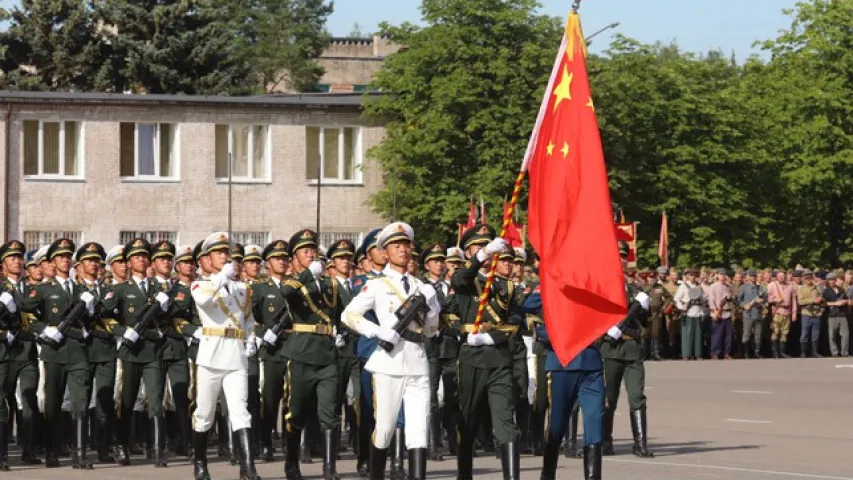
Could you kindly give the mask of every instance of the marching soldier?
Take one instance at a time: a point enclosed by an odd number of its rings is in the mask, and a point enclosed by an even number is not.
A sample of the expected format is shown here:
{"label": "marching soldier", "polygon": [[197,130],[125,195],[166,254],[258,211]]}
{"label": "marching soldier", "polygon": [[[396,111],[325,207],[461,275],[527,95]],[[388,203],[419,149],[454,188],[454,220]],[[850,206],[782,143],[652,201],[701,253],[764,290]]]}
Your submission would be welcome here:
{"label": "marching soldier", "polygon": [[652,360],[662,360],[660,339],[665,320],[667,316],[665,312],[672,304],[673,300],[673,296],[665,286],[666,278],[668,271],[666,267],[660,266],[657,270],[657,275],[652,284],[648,289],[651,324],[650,330],[651,346],[651,352],[649,356]]}
{"label": "marching soldier", "polygon": [[[604,370],[606,390],[603,455],[614,455],[612,435],[613,423],[623,377],[629,400],[631,424],[634,443],[633,454],[639,457],[652,457],[653,455],[647,448],[647,427],[645,387],[645,372],[643,362],[645,357],[641,346],[637,341],[642,326],[648,324],[647,317],[649,309],[649,297],[632,285],[626,284],[627,296],[629,300],[629,315],[609,330],[601,347],[601,354],[604,360]],[[624,270],[627,264],[628,248],[626,242],[618,242]],[[636,302],[642,306],[642,313],[631,315],[631,306]]]}
{"label": "marching soldier", "polygon": [[[348,306],[342,318],[348,327],[369,338],[376,338],[391,345],[393,349],[376,348],[364,368],[373,373],[376,426],[371,454],[370,479],[383,479],[389,446],[394,435],[401,405],[406,412],[406,442],[409,453],[409,480],[422,480],[426,479],[426,460],[427,435],[430,413],[429,378],[429,363],[423,343],[436,335],[440,309],[434,288],[408,273],[414,235],[412,228],[404,223],[396,222],[384,228],[378,236],[377,246],[386,252],[388,263],[381,277],[370,280]],[[400,334],[396,329],[399,319],[395,313],[410,297],[417,294],[422,295],[428,310],[420,328],[410,323]],[[364,319],[364,313],[375,310],[379,324]]]}
{"label": "marching soldier", "polygon": [[[13,317],[20,314],[19,307],[14,295],[5,290],[0,295],[0,318],[2,322],[0,326],[0,335],[6,338],[0,340],[0,381],[4,387],[7,385],[9,369],[9,356],[7,352],[9,344],[14,342],[15,334],[9,330],[17,327],[18,320]],[[4,398],[0,403],[0,471],[9,471],[8,456],[8,448],[10,431],[8,422],[9,418],[9,402]]]}
{"label": "marching soldier", "polygon": [[[444,460],[438,448],[441,443],[441,425],[442,416],[439,409],[439,401],[438,394],[442,378],[441,349],[444,339],[440,334],[433,339],[427,339],[424,345],[428,355],[430,372],[430,396],[431,404],[428,443],[428,451],[430,460]],[[439,304],[443,312],[449,311],[448,298],[449,286],[444,279],[446,254],[444,247],[440,244],[432,244],[425,247],[420,255],[419,262],[425,271],[423,280],[426,284],[431,285],[436,292]],[[451,342],[456,341],[456,334],[451,331],[453,337],[447,341]],[[448,404],[447,391],[445,387],[445,405]],[[442,316],[448,314],[442,312]]]}
{"label": "marching soldier", "polygon": [[489,265],[493,255],[505,252],[512,257],[501,262],[499,272],[503,277],[510,274],[514,253],[502,238],[495,238],[494,228],[480,223],[463,233],[461,242],[469,259],[464,268],[456,271],[451,281],[458,302],[464,340],[459,355],[459,390],[462,420],[459,429],[458,479],[469,480],[473,478],[473,446],[482,411],[487,404],[490,408],[495,439],[501,448],[503,472],[505,480],[516,480],[520,478],[519,452],[517,443],[519,431],[514,419],[513,351],[518,327],[510,324],[510,314],[516,310],[518,297],[514,292],[514,285],[504,278],[496,277],[483,318],[482,329],[475,333],[474,326],[481,293],[485,284]]}
{"label": "marching soldier", "polygon": [[25,255],[25,266],[26,272],[25,281],[28,286],[31,286],[42,282],[42,274],[36,259],[36,250],[30,250]]}
{"label": "marching soldier", "polygon": [[[39,380],[38,353],[35,336],[30,330],[30,323],[35,319],[34,315],[18,311],[16,307],[10,318],[17,332],[9,333],[13,338],[5,348],[8,359],[8,373],[4,384],[7,404],[12,406],[17,387],[20,386],[21,414],[17,421],[18,437],[21,442],[22,462],[26,465],[40,464],[41,460],[36,457],[36,435],[39,415],[37,395]],[[14,299],[16,306],[22,305],[23,299],[27,297],[32,289],[23,276],[24,256],[25,246],[19,241],[13,240],[0,247],[0,258],[6,278],[5,289]],[[0,453],[0,471],[7,456]],[[29,262],[27,270],[38,270],[33,268],[34,262]]]}
{"label": "marching soldier", "polygon": [[282,348],[282,353],[287,360],[288,408],[286,435],[285,475],[288,480],[302,480],[299,463],[301,433],[314,410],[317,414],[324,438],[324,456],[323,475],[326,480],[339,480],[336,468],[338,442],[335,435],[340,422],[340,414],[335,409],[337,402],[337,350],[335,346],[335,331],[340,318],[341,306],[340,289],[336,280],[321,276],[324,270],[322,263],[316,260],[317,234],[306,228],[295,233],[288,243],[288,251],[293,261],[295,278],[283,282],[282,291],[291,308],[293,319],[292,329]]}
{"label": "marching soldier", "polygon": [[[44,411],[46,425],[57,425],[66,385],[70,396],[72,418],[75,423],[73,468],[92,469],[92,464],[87,458],[85,434],[88,430],[86,420],[89,401],[89,368],[86,345],[88,334],[86,327],[79,320],[64,331],[58,329],[64,322],[63,315],[68,314],[78,300],[84,303],[86,308],[84,315],[93,315],[95,298],[91,293],[84,291],[69,278],[74,250],[74,243],[65,237],[50,244],[46,257],[55,267],[55,276],[51,281],[31,290],[23,303],[23,311],[36,315],[37,319],[32,325],[33,330],[48,342],[42,346],[40,355],[45,367],[45,404]],[[46,436],[47,443],[45,465],[49,468],[59,467],[58,453],[60,438],[47,431]]]}
{"label": "marching soldier", "polygon": [[287,278],[285,274],[289,260],[287,242],[280,240],[274,240],[263,249],[261,256],[266,263],[266,269],[269,279],[264,282],[258,282],[251,285],[252,291],[253,310],[257,328],[256,335],[262,339],[263,343],[258,354],[263,370],[264,382],[261,394],[262,400],[261,418],[263,419],[261,437],[262,445],[261,460],[269,462],[273,461],[272,431],[278,419],[279,405],[284,394],[285,379],[287,370],[287,359],[284,355],[284,335],[275,333],[276,324],[288,316],[275,321],[281,315],[287,315],[288,306],[282,290],[283,283]]}
{"label": "marching soldier", "polygon": [[154,467],[167,467],[162,441],[164,429],[163,418],[163,374],[160,354],[163,346],[162,335],[156,325],[138,325],[147,308],[159,308],[163,313],[168,310],[170,301],[168,295],[157,285],[155,280],[145,277],[150,264],[151,246],[147,240],[137,237],[124,246],[124,256],[130,267],[130,280],[117,285],[103,300],[104,313],[114,315],[117,322],[112,331],[122,343],[117,356],[121,360],[120,404],[118,411],[118,436],[120,444],[117,461],[120,465],[130,465],[130,445],[132,413],[142,381],[146,387],[148,417],[153,428]]}
{"label": "marching soldier", "polygon": [[230,426],[237,438],[238,453],[241,480],[260,480],[255,467],[251,449],[251,417],[248,411],[248,358],[254,354],[257,347],[255,339],[251,292],[245,284],[235,280],[237,274],[234,264],[229,261],[230,246],[228,236],[225,232],[217,232],[204,239],[202,248],[210,259],[209,271],[213,274],[207,279],[192,282],[191,292],[202,326],[197,360],[197,405],[193,414],[194,444],[194,475],[196,480],[210,480],[207,464],[207,433],[213,424],[217,400],[221,391],[227,399]]}
{"label": "marching soldier", "polygon": [[[249,368],[248,373],[249,387],[248,408],[252,418],[252,426],[251,430],[252,440],[252,450],[254,458],[260,457],[262,448],[262,428],[260,380],[261,379],[260,352],[257,352],[249,358]],[[241,279],[251,288],[260,281],[259,277],[263,248],[257,245],[248,245],[243,248],[243,256],[241,264]],[[255,316],[257,329],[258,316]]]}
{"label": "marching soldier", "polygon": [[462,253],[458,247],[447,248],[447,256],[445,262],[446,270],[443,283],[440,287],[436,289],[442,310],[440,318],[439,340],[440,342],[439,355],[441,379],[444,396],[442,412],[442,419],[448,442],[448,451],[450,455],[457,455],[458,449],[457,427],[461,419],[459,404],[458,382],[456,369],[460,346],[461,326],[459,314],[459,310],[454,291],[450,285],[451,272],[462,266],[464,262],[461,257]]}
{"label": "marching soldier", "polygon": [[48,251],[51,245],[43,245],[36,253],[36,261],[41,272],[42,278],[41,283],[48,283],[53,279],[56,274],[56,268],[52,261],[48,257]]}

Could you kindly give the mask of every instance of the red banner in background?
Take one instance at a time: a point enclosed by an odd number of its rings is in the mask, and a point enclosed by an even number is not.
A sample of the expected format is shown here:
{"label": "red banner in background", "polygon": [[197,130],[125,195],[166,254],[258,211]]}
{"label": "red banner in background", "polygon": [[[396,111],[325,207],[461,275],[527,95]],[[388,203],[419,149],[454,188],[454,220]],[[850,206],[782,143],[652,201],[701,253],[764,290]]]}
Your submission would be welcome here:
{"label": "red banner in background", "polygon": [[629,245],[628,268],[636,268],[637,264],[636,245],[636,222],[627,222],[621,223],[617,222],[615,225],[617,241],[625,241]]}

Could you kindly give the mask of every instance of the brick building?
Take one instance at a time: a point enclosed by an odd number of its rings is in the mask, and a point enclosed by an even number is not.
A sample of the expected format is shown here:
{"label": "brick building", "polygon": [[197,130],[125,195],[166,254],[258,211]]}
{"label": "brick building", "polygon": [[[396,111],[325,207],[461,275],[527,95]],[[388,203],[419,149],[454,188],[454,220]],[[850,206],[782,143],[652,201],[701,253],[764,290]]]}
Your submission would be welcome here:
{"label": "brick building", "polygon": [[354,238],[385,221],[365,204],[369,197],[381,187],[382,173],[367,157],[367,151],[383,139],[384,128],[369,124],[361,115],[362,94],[314,94],[247,97],[218,97],[163,95],[129,95],[23,92],[0,92],[0,119],[4,133],[0,135],[0,165],[5,181],[0,188],[3,207],[0,211],[4,239],[20,238],[32,249],[64,234],[78,241],[98,241],[108,247],[137,235],[170,240],[178,244],[194,244],[211,231],[228,229],[229,182],[228,167],[231,158],[231,229],[238,242],[263,244],[275,238],[286,238],[297,229],[316,226],[318,171],[322,171],[320,230],[324,244],[341,237]]}

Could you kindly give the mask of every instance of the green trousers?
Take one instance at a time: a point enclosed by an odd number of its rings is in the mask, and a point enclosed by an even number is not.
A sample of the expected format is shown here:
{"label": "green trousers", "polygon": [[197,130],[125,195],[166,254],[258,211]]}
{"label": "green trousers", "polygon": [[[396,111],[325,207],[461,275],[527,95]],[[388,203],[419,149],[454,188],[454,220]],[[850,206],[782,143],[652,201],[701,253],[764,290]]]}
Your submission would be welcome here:
{"label": "green trousers", "polygon": [[100,424],[112,424],[115,413],[114,391],[115,387],[116,367],[116,361],[105,362],[89,363],[89,382],[93,385],[92,390],[92,395],[95,400],[95,420]]}
{"label": "green trousers", "polygon": [[339,412],[346,403],[346,393],[349,383],[352,382],[353,390],[354,405],[357,405],[360,397],[360,372],[359,361],[357,357],[339,357],[337,365],[338,378],[337,379],[337,408]]}
{"label": "green trousers", "polygon": [[[9,365],[9,361],[0,361],[0,385],[4,385],[8,388]],[[9,402],[4,400],[5,401],[0,401],[0,423],[7,423],[9,418]],[[14,391],[14,384],[13,389]]]}
{"label": "green trousers", "polygon": [[628,397],[630,409],[632,411],[646,409],[646,397],[644,393],[645,381],[644,365],[642,361],[610,359],[604,358],[604,375],[606,394],[605,412],[612,414],[616,410],[620,393],[621,386],[623,379]]}
{"label": "green trousers", "polygon": [[458,370],[458,381],[461,416],[461,420],[459,429],[460,439],[470,445],[478,430],[481,414],[487,407],[491,414],[491,421],[495,439],[499,445],[517,441],[520,431],[514,420],[514,387],[513,371],[512,367],[490,368],[476,368],[459,361]]}
{"label": "green trousers", "polygon": [[287,363],[268,360],[264,360],[260,363],[264,373],[264,383],[261,394],[261,402],[262,434],[261,438],[266,446],[272,446],[272,431],[276,426],[279,414],[279,406],[282,399],[285,395],[284,391],[286,380]]}
{"label": "green trousers", "polygon": [[44,414],[47,425],[58,425],[58,422],[65,391],[67,386],[69,394],[72,419],[83,418],[87,412],[90,398],[89,364],[84,362],[65,364],[45,362],[45,409]]}
{"label": "green trousers", "polygon": [[338,382],[338,368],[336,363],[324,366],[311,365],[293,360],[289,360],[287,364],[288,410],[286,417],[287,430],[292,432],[303,429],[311,415],[315,410],[322,430],[334,430],[338,428],[340,423],[340,412],[337,408]]}
{"label": "green trousers", "polygon": [[121,406],[118,412],[122,425],[125,419],[130,420],[140,386],[140,381],[144,380],[146,387],[146,400],[149,418],[162,417],[162,412],[164,376],[161,361],[142,363],[137,363],[122,361],[122,379],[120,387],[120,398]]}
{"label": "green trousers", "polygon": [[[2,365],[7,365],[7,374],[0,385],[5,385],[5,394],[8,404],[11,405],[15,396],[18,382],[20,380],[21,394],[22,424],[17,427],[24,430],[28,441],[34,441],[37,416],[39,411],[37,397],[39,374],[38,362],[34,359],[24,361],[10,361]],[[8,408],[5,404],[2,408]]]}

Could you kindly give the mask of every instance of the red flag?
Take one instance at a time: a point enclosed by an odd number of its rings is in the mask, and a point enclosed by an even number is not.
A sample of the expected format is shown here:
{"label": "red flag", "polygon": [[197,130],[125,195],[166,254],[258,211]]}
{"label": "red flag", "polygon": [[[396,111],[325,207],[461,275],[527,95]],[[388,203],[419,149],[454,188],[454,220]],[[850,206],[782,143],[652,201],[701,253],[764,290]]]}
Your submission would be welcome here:
{"label": "red flag", "polygon": [[540,271],[541,287],[546,324],[552,344],[561,362],[565,364],[623,318],[626,312],[626,291],[613,223],[613,214],[600,136],[591,94],[586,64],[586,48],[578,14],[571,12],[566,30],[527,150],[522,168],[529,168],[530,182],[529,205],[529,238],[541,258]]}
{"label": "red flag", "polygon": [[[523,243],[520,231],[522,227],[512,219],[510,219],[507,225],[507,229],[504,238],[512,247],[521,247]],[[503,202],[503,207],[504,217],[506,217],[508,213],[508,206],[507,202]]]}
{"label": "red flag", "polygon": [[667,217],[665,211],[662,214],[661,227],[659,241],[659,249],[658,254],[661,260],[661,265],[667,267],[668,267],[668,224]]}
{"label": "red flag", "polygon": [[466,229],[474,227],[477,223],[477,209],[472,199],[469,204],[469,212],[466,225]]}

